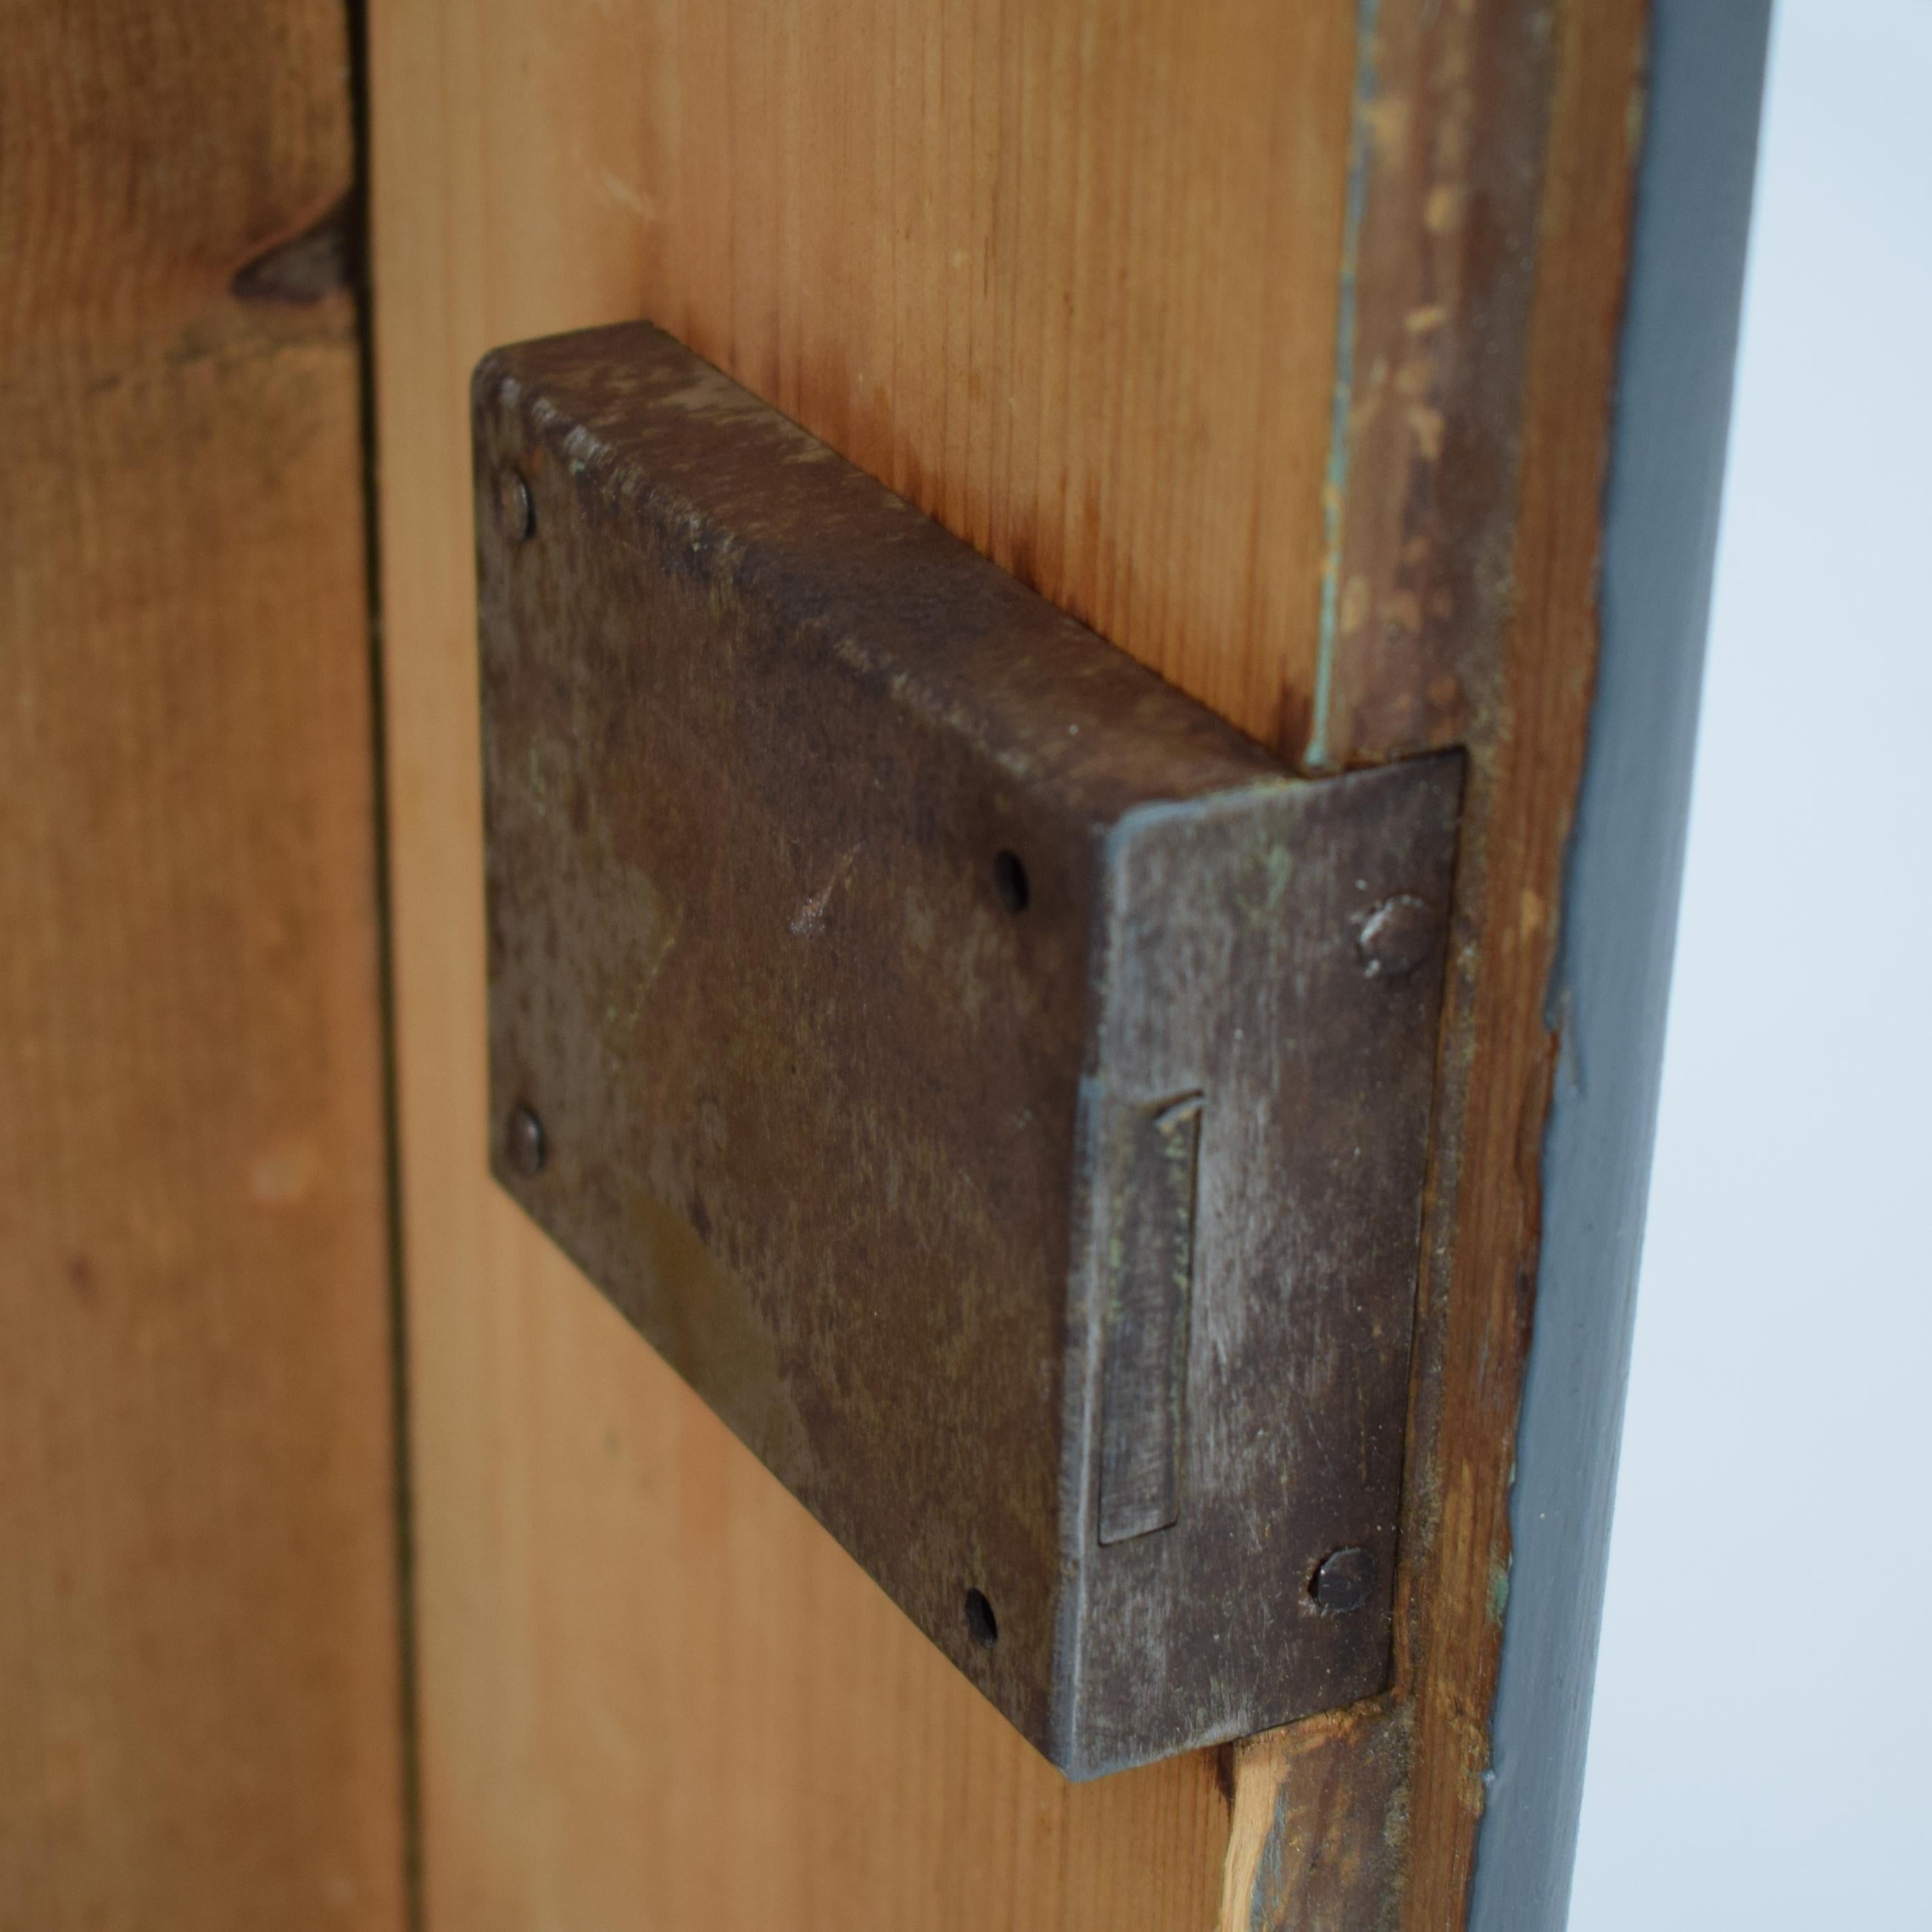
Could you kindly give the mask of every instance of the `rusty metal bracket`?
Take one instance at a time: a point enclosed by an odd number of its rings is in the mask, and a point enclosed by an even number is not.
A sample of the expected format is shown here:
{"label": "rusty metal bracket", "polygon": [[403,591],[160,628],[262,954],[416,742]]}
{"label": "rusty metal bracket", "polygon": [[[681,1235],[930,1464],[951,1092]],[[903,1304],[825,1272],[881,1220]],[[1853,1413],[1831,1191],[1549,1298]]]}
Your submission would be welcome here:
{"label": "rusty metal bracket", "polygon": [[1306,782],[653,328],[628,325],[497,351],[478,368],[473,394],[487,824],[490,1075],[502,1184],[956,1664],[1058,1766],[1082,1777],[1248,1732],[1373,1694],[1385,1684],[1423,1180],[1462,770],[1455,754]]}

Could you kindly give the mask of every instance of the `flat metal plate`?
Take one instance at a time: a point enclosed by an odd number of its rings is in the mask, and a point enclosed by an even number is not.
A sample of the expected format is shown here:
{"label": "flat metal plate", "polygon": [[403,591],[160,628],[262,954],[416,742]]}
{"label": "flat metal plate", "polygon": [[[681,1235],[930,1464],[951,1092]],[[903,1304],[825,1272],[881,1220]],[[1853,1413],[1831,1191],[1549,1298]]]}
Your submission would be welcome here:
{"label": "flat metal plate", "polygon": [[953,1661],[1058,1766],[1084,1776],[1248,1732],[1375,1693],[1385,1683],[1419,1222],[1461,768],[1454,755],[1306,783],[656,331],[640,324],[526,344],[487,358],[473,385],[489,920],[490,1074],[501,1182]]}

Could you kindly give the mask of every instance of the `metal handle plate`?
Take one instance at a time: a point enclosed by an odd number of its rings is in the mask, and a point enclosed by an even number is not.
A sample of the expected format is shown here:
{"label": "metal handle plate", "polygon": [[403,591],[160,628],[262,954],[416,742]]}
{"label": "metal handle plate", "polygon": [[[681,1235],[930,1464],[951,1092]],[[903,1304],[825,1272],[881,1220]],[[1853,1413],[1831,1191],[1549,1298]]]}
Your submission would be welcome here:
{"label": "metal handle plate", "polygon": [[1246,1733],[1373,1694],[1385,1683],[1419,1225],[1462,769],[1456,754],[1305,782],[656,330],[634,324],[497,351],[476,372],[474,415],[488,863],[490,1070],[501,1182],[920,1625],[1054,1762],[1080,1777]]}

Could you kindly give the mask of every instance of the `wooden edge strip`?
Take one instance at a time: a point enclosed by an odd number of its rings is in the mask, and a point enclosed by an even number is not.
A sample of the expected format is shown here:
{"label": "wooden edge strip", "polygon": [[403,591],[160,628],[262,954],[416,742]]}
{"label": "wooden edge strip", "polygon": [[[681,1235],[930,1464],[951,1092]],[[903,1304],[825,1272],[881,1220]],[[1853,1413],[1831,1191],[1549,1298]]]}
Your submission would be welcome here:
{"label": "wooden edge strip", "polygon": [[1642,154],[1604,513],[1597,675],[1586,763],[1569,854],[1552,1012],[1561,1043],[1542,1155],[1543,1220],[1534,1330],[1516,1438],[1508,1605],[1491,1728],[1491,1772],[1468,1919],[1473,1932],[1562,1932],[1575,1849],[1682,872],[1769,20],[1768,0],[1714,8],[1706,0],[1655,0],[1650,29]]}
{"label": "wooden edge strip", "polygon": [[[1238,1756],[1225,1926],[1233,1928],[1402,1925],[1423,1932],[1460,1924],[1489,1772],[1488,1720],[1509,1588],[1508,1481],[1530,1324],[1540,1219],[1537,1165],[1556,1061],[1545,1015],[1570,820],[1584,757],[1594,675],[1598,547],[1633,176],[1644,0],[1562,0],[1556,7],[1437,9],[1418,3],[1381,14],[1376,95],[1402,167],[1382,157],[1370,190],[1355,323],[1361,343],[1389,342],[1419,304],[1443,353],[1405,372],[1370,352],[1342,510],[1339,625],[1322,763],[1335,765],[1414,752],[1450,736],[1468,746],[1471,778],[1418,1325],[1394,1690],[1377,1705],[1246,1747]],[[1414,594],[1438,622],[1366,634],[1349,616]],[[1455,160],[1456,178],[1426,182],[1410,142],[1424,106],[1435,118],[1429,152]],[[1378,194],[1406,242],[1385,239],[1387,272],[1367,266]],[[1417,247],[1451,211],[1479,233],[1465,244]],[[1414,412],[1440,406],[1439,442]]]}
{"label": "wooden edge strip", "polygon": [[1358,0],[1358,51],[1340,290],[1334,400],[1324,507],[1324,538],[1314,701],[1304,764],[1315,770],[1379,761],[1481,736],[1506,611],[1524,362],[1534,284],[1534,238],[1556,44],[1548,0],[1496,0],[1452,7],[1424,0]]}

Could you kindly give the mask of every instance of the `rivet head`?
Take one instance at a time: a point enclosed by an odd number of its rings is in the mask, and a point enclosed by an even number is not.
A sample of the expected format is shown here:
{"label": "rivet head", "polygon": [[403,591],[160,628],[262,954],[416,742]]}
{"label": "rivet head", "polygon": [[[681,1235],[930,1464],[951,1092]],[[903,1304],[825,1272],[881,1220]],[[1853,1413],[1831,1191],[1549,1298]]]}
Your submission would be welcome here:
{"label": "rivet head", "polygon": [[512,544],[520,544],[533,535],[536,521],[535,504],[526,480],[514,466],[506,464],[500,470],[496,480],[496,510],[500,530],[505,539]]}
{"label": "rivet head", "polygon": [[546,1163],[548,1153],[545,1132],[539,1117],[529,1106],[520,1103],[512,1109],[506,1124],[505,1144],[506,1157],[512,1171],[525,1178],[533,1178],[542,1172]]}
{"label": "rivet head", "polygon": [[1432,952],[1437,936],[1438,920],[1435,910],[1423,900],[1409,893],[1398,893],[1383,901],[1372,909],[1362,926],[1357,940],[1367,976],[1399,979],[1414,970]]}
{"label": "rivet head", "polygon": [[1375,1590],[1377,1568],[1373,1555],[1364,1548],[1350,1545],[1333,1552],[1318,1565],[1310,1582],[1307,1592],[1316,1609],[1324,1615],[1341,1615],[1360,1609],[1369,1601]]}

